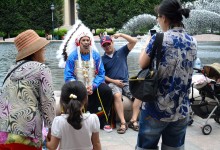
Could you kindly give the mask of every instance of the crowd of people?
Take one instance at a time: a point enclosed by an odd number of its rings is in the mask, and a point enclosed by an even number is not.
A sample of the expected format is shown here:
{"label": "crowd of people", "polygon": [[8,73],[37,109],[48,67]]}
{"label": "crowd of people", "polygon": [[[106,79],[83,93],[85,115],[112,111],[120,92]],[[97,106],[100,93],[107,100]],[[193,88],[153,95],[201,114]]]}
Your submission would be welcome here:
{"label": "crowd of people", "polygon": [[[76,32],[75,38],[71,40],[73,34],[68,37],[65,41],[74,41],[75,47],[70,54],[64,49],[62,54],[65,58],[64,78],[65,82],[61,89],[60,105],[61,115],[55,116],[55,103],[51,71],[45,64],[45,47],[50,41],[38,36],[34,30],[27,30],[21,33],[15,38],[14,42],[18,52],[16,58],[16,64],[10,68],[5,78],[0,96],[0,150],[14,150],[19,149],[34,150],[38,150],[42,149],[42,126],[48,127],[48,133],[46,139],[46,145],[48,149],[80,149],[101,150],[101,144],[99,136],[100,129],[110,132],[113,130],[110,121],[112,113],[116,112],[120,121],[117,133],[121,134],[125,134],[127,129],[130,128],[138,132],[136,150],[151,149],[158,149],[158,142],[162,136],[162,150],[173,149],[180,150],[184,149],[185,137],[189,114],[189,90],[192,79],[193,69],[193,64],[196,57],[197,43],[193,37],[186,33],[182,20],[189,17],[190,10],[183,8],[178,0],[163,0],[155,9],[157,15],[157,20],[164,34],[161,52],[162,56],[159,65],[159,69],[157,98],[152,102],[143,102],[133,97],[129,89],[129,79],[127,57],[137,42],[137,39],[126,34],[121,33],[117,33],[111,36],[107,35],[100,35],[100,44],[104,52],[103,57],[92,47],[93,39],[90,33],[85,30],[80,32]],[[147,67],[152,59],[151,54],[156,35],[152,35],[147,39],[144,48],[139,57],[139,64],[142,69]],[[123,105],[123,95],[133,102],[132,110],[133,114],[128,123],[126,122]],[[119,37],[124,38],[128,43],[115,50],[113,39]]]}

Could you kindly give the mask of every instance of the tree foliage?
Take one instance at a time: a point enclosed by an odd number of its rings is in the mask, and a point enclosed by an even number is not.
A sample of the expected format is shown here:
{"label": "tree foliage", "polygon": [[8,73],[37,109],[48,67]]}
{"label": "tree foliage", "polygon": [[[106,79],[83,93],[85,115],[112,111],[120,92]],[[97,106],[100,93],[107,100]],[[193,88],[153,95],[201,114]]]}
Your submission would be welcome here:
{"label": "tree foliage", "polygon": [[[7,1],[4,0],[0,1],[0,23],[1,21],[0,27],[0,31],[7,33],[8,35],[12,33],[15,34],[30,28],[36,30],[44,30],[48,33],[52,28],[52,13],[50,8],[51,4],[51,0],[5,0]],[[63,22],[63,0],[54,0],[55,9],[54,12],[54,27],[59,27]]]}
{"label": "tree foliage", "polygon": [[120,29],[123,25],[126,22],[133,17],[144,13],[150,14],[154,14],[154,8],[156,4],[159,4],[160,0],[147,0],[149,1],[143,0],[97,0],[78,0],[77,2],[79,5],[80,9],[78,10],[79,14],[79,19],[87,26],[91,29],[104,28],[111,28]]}
{"label": "tree foliage", "polygon": [[17,3],[17,0],[11,0],[7,1],[0,1],[0,23],[0,30],[8,34],[13,30],[14,31],[20,29],[20,28],[22,25],[25,29],[25,24],[22,23],[25,22],[26,22],[26,18],[19,13],[21,11],[21,7],[20,4]]}

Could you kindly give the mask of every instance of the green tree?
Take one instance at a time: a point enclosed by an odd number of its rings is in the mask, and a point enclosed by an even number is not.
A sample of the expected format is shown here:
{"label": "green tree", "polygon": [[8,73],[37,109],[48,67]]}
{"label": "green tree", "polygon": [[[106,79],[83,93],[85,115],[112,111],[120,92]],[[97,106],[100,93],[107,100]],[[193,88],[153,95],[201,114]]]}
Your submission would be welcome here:
{"label": "green tree", "polygon": [[14,31],[18,30],[22,27],[25,28],[26,24],[22,22],[26,22],[26,18],[23,17],[20,12],[22,8],[21,4],[16,0],[10,0],[6,1],[0,1],[0,23],[0,30],[6,33],[9,38],[10,33]]}
{"label": "green tree", "polygon": [[[16,34],[22,31],[30,28],[36,30],[45,30],[45,32],[48,32],[52,30],[52,15],[51,10],[50,8],[52,3],[51,0],[3,0],[5,1],[0,1],[0,23],[1,21],[0,27],[0,31],[7,33],[8,38],[10,34]],[[61,26],[63,22],[63,0],[53,0],[55,6],[54,15],[54,26],[55,28]]]}
{"label": "green tree", "polygon": [[[33,3],[31,9],[31,5],[29,9],[36,10],[34,11],[29,10],[29,14],[28,12],[26,12],[27,14],[25,15],[29,16],[29,20],[30,22],[31,28],[38,30],[45,30],[46,33],[49,33],[52,29],[52,15],[51,4],[52,4],[51,0],[32,0],[31,2]],[[54,0],[54,4],[53,2],[55,8],[53,14],[54,12],[53,18],[54,16],[54,27],[56,28],[62,25],[63,23],[63,0]]]}
{"label": "green tree", "polygon": [[131,18],[140,14],[146,13],[149,14],[154,14],[154,7],[158,4],[159,4],[160,0],[147,0],[149,1],[143,0],[97,0],[78,0],[77,3],[78,3],[80,7],[79,12],[79,19],[81,19],[83,23],[91,29],[104,28],[111,28],[120,29],[123,25],[125,23]]}

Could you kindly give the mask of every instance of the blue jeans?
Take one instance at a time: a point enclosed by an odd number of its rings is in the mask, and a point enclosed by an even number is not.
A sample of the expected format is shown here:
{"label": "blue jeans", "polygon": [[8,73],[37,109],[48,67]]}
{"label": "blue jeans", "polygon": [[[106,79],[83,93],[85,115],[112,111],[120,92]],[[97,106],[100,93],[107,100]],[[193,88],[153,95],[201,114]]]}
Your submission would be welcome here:
{"label": "blue jeans", "polygon": [[161,149],[164,150],[184,150],[184,146],[186,130],[188,122],[188,116],[184,119],[179,120],[175,122],[165,122],[154,119],[150,116],[149,116],[145,110],[141,110],[140,115],[139,122],[139,126],[140,124],[139,130],[136,148],[136,150],[149,150],[149,149],[153,150],[157,150],[158,148],[158,143],[160,139],[161,135],[162,137],[162,144]]}

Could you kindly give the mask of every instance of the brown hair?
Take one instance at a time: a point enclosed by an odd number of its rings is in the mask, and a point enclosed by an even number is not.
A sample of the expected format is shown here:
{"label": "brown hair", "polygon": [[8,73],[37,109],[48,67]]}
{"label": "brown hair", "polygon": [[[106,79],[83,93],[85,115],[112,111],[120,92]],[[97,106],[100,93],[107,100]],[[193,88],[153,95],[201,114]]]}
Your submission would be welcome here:
{"label": "brown hair", "polygon": [[61,106],[63,106],[64,112],[65,113],[69,115],[67,119],[67,122],[76,129],[81,129],[82,125],[81,123],[82,119],[82,115],[81,108],[82,106],[87,104],[88,98],[87,92],[86,88],[82,82],[78,81],[71,81],[64,84],[61,90],[61,94],[60,101]]}

